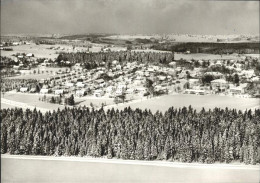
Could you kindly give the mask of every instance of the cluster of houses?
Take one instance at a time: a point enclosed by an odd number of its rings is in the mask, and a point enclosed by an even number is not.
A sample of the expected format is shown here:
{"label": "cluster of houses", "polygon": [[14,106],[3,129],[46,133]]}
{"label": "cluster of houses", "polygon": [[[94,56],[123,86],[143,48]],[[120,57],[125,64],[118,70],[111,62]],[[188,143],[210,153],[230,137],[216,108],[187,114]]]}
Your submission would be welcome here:
{"label": "cluster of houses", "polygon": [[[246,92],[249,83],[260,83],[260,75],[255,72],[255,68],[249,67],[250,63],[250,59],[255,61],[259,63],[259,58],[247,58],[246,62],[243,58],[239,61],[231,60],[211,60],[207,69],[205,70],[214,70],[214,68],[224,68],[225,72],[214,71],[203,72],[201,67],[195,69],[190,73],[196,74],[195,79],[189,79],[190,87],[183,92],[185,93],[197,94],[216,93],[222,93],[228,95],[238,95],[248,97],[248,95]],[[213,80],[210,81],[210,84],[202,85],[200,80],[204,75],[212,76]],[[228,78],[233,78],[236,76],[239,82],[235,83],[229,80]]]}
{"label": "cluster of houses", "polygon": [[[249,82],[260,82],[260,76],[256,74],[253,68],[245,68],[245,62],[230,60],[209,60],[207,68],[201,66],[204,61],[199,60],[200,66],[191,68],[183,66],[178,66],[177,62],[173,61],[165,65],[155,65],[141,64],[137,62],[128,62],[121,65],[117,60],[113,60],[111,68],[106,68],[104,64],[100,64],[100,66],[91,70],[84,69],[78,62],[72,68],[62,72],[58,72],[46,79],[40,80],[38,85],[39,91],[42,94],[52,93],[56,95],[73,94],[78,97],[81,97],[87,95],[92,95],[96,97],[116,97],[122,95],[122,94],[144,96],[150,93],[148,90],[146,83],[147,79],[151,80],[154,92],[158,92],[161,94],[171,91],[202,95],[210,93],[221,93],[233,95],[242,94],[246,94],[246,87]],[[29,88],[24,87],[20,88],[20,92],[29,92],[33,93],[38,91],[36,86]],[[237,84],[228,80],[227,79],[227,75],[233,77],[237,75],[240,81],[244,81]],[[206,84],[202,82],[202,79],[205,75],[212,76],[213,80]],[[215,67],[228,69],[228,73],[224,73],[220,71],[213,71]],[[45,60],[40,66],[48,66],[49,61]]]}
{"label": "cluster of houses", "polygon": [[[175,83],[176,77],[176,70],[171,67],[165,67],[150,65],[152,66],[147,66],[143,64],[139,64],[136,62],[126,63],[124,66],[119,64],[118,60],[113,60],[111,70],[104,67],[98,67],[94,69],[90,70],[83,69],[79,64],[75,64],[71,70],[57,72],[52,76],[46,79],[41,79],[38,83],[39,93],[44,94],[51,93],[57,95],[62,95],[67,93],[72,94],[78,97],[81,97],[85,95],[92,95],[96,97],[103,97],[101,96],[114,97],[124,94],[128,96],[132,95],[145,96],[148,92],[146,85],[146,80],[149,79],[153,81],[154,91],[161,92],[167,92],[168,88],[172,85],[180,85],[179,87],[181,88],[181,83],[184,83],[183,79]],[[33,93],[37,92],[37,85],[32,87],[21,87],[19,92],[29,92]]]}

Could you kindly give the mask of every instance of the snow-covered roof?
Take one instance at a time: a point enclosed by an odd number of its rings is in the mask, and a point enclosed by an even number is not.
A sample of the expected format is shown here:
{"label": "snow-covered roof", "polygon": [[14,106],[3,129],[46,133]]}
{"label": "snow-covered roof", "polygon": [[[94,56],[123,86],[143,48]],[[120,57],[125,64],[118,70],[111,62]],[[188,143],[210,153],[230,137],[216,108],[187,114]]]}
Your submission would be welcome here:
{"label": "snow-covered roof", "polygon": [[227,81],[223,79],[214,79],[216,80],[212,80],[211,83],[223,83],[223,84],[227,83]]}

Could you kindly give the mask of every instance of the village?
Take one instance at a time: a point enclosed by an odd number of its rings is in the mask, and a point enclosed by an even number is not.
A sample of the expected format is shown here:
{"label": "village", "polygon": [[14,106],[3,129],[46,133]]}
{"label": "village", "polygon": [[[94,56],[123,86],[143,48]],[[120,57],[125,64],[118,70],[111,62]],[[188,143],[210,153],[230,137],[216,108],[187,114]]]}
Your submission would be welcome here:
{"label": "village", "polygon": [[[62,104],[68,104],[65,100],[71,96],[78,98],[91,98],[109,99],[113,99],[113,104],[123,103],[144,98],[147,99],[157,96],[182,93],[183,94],[206,95],[225,95],[246,98],[259,97],[260,94],[258,89],[260,80],[259,69],[257,67],[259,62],[259,58],[237,54],[237,59],[182,59],[174,60],[175,52],[157,52],[155,57],[161,61],[147,62],[142,62],[135,58],[135,53],[144,56],[154,54],[152,50],[123,50],[114,51],[108,50],[106,48],[94,54],[104,54],[109,56],[109,60],[99,60],[95,61],[96,66],[86,68],[86,64],[81,61],[58,60],[47,58],[38,58],[34,53],[19,53],[13,54],[11,58],[2,57],[2,64],[4,68],[1,70],[2,78],[2,83],[1,81],[3,96],[8,92],[27,93],[39,95],[39,100],[51,103]],[[121,54],[130,55],[131,62],[121,61]],[[13,43],[12,46],[22,45],[31,45],[27,41],[22,43]],[[64,50],[63,48],[53,46],[52,48]],[[82,54],[77,49],[75,54]],[[85,54],[93,54],[90,52],[85,52]],[[105,101],[101,105],[107,105]],[[73,50],[76,48],[72,47],[69,49]],[[183,54],[190,54],[188,51]],[[119,60],[113,59],[118,57]],[[5,43],[0,46],[7,45]]]}

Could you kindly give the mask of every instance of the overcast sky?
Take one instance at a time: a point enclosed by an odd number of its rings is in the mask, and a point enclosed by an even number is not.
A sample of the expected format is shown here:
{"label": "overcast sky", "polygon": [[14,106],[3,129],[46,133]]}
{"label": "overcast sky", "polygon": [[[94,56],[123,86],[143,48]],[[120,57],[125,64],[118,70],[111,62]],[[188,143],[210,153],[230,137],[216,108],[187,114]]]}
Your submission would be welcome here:
{"label": "overcast sky", "polygon": [[1,34],[18,33],[46,33],[50,34],[55,33],[68,34],[91,33],[109,33],[132,34],[138,33],[142,34],[153,33],[167,33],[190,34],[259,34],[259,1],[210,1],[188,0],[1,0]]}

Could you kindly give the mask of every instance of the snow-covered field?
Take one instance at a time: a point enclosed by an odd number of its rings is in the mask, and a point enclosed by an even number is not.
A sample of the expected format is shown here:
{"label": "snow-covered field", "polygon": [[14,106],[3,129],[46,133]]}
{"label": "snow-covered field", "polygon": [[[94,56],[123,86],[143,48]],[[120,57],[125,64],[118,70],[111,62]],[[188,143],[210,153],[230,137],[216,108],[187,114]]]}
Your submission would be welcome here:
{"label": "snow-covered field", "polygon": [[[173,95],[168,95],[157,97],[147,99],[146,97],[126,103],[114,104],[113,99],[101,97],[102,98],[92,97],[88,96],[79,98],[75,98],[76,103],[80,103],[76,106],[84,106],[84,105],[89,107],[91,102],[95,107],[99,108],[103,102],[106,106],[105,109],[109,109],[113,108],[121,110],[129,106],[133,109],[139,108],[143,110],[149,109],[153,112],[159,111],[164,112],[168,110],[171,106],[178,108],[191,105],[195,110],[200,111],[203,107],[207,110],[217,107],[224,109],[227,107],[233,109],[241,110],[252,109],[260,108],[260,100],[255,98],[242,98],[229,96],[207,95],[204,96],[188,94],[175,94]],[[43,97],[43,94],[15,93],[6,93],[1,101],[1,108],[20,107],[25,108],[35,108],[43,109],[43,112],[47,110],[57,110],[58,108],[63,109],[64,107],[63,105],[55,104],[39,101],[39,97]],[[46,96],[52,96],[50,93]]]}
{"label": "snow-covered field", "polygon": [[160,161],[146,161],[109,159],[99,158],[63,157],[24,156],[16,155],[2,155],[1,160],[1,166],[5,168],[1,168],[1,182],[82,182],[161,182],[197,182],[201,183],[205,182],[232,183],[230,182],[241,183],[258,183],[260,179],[259,166],[231,164],[211,164],[187,163],[183,163]]}
{"label": "snow-covered field", "polygon": [[[9,47],[13,48],[13,51],[2,51],[1,49],[1,56],[4,56],[9,57],[14,59],[17,58],[11,55],[18,53],[23,53],[27,54],[29,53],[33,53],[36,58],[44,58],[53,59],[57,58],[59,52],[75,52],[80,51],[84,52],[88,51],[93,52],[99,52],[104,45],[100,44],[97,44],[88,49],[89,48],[83,47],[75,47],[74,51],[72,45],[55,44],[57,45],[45,45],[43,44],[37,45],[33,43],[29,45],[25,45],[11,46]],[[115,51],[126,50],[126,48],[124,47],[114,46],[116,47],[110,47],[111,51]],[[52,49],[47,49],[51,47],[60,48],[56,50]]]}
{"label": "snow-covered field", "polygon": [[256,107],[260,108],[260,100],[255,98],[241,98],[229,96],[207,95],[203,96],[199,95],[185,94],[178,94],[174,95],[167,95],[146,100],[141,100],[137,102],[128,103],[112,106],[115,108],[122,110],[126,107],[130,106],[133,109],[139,108],[143,110],[148,109],[150,109],[152,112],[156,112],[158,110],[163,112],[167,111],[170,107],[178,108],[186,106],[187,107],[191,106],[198,111],[200,111],[203,107],[207,110],[209,109],[213,109],[217,107],[224,109],[227,107],[233,109],[242,110],[242,111],[247,109],[256,108]]}

